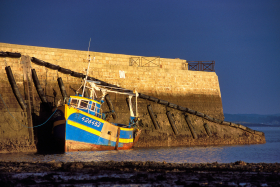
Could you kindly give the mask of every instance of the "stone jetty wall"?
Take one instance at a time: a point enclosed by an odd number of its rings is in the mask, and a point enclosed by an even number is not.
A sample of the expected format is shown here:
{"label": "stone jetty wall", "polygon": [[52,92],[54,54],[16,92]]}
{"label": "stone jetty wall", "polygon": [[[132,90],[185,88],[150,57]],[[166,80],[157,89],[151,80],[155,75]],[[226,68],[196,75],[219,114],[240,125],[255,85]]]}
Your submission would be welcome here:
{"label": "stone jetty wall", "polygon": [[[108,83],[117,85],[130,90],[136,89],[138,92],[164,100],[185,107],[195,110],[217,119],[224,120],[220,88],[218,78],[215,72],[189,71],[187,67],[187,61],[180,59],[171,59],[155,57],[147,57],[119,54],[114,54],[97,52],[50,48],[0,43],[0,51],[17,52],[25,56],[34,57],[52,64],[78,72],[85,74],[88,66],[88,53],[92,59],[90,65],[89,76],[99,79]],[[0,78],[1,82],[0,89],[0,93],[3,100],[0,100],[0,110],[2,115],[0,117],[0,152],[36,150],[35,146],[38,135],[35,129],[32,133],[28,126],[29,114],[23,111],[17,101],[14,95],[6,74],[5,67],[10,66],[14,76],[15,80],[24,99],[32,99],[32,104],[31,109],[32,113],[33,125],[44,121],[47,117],[42,108],[42,104],[31,79],[30,70],[35,68],[40,82],[48,101],[54,105],[62,98],[57,81],[58,76],[62,78],[68,95],[74,95],[76,90],[80,89],[82,79],[71,76],[36,64],[21,58],[0,57]],[[139,112],[141,120],[142,135],[137,146],[141,147],[162,146],[182,146],[205,145],[232,144],[263,143],[265,140],[263,135],[256,135],[240,129],[228,126],[223,126],[193,115],[189,115],[191,121],[198,136],[198,139],[193,139],[189,129],[185,121],[185,116],[180,111],[158,104],[143,99],[139,99]],[[111,98],[115,107],[118,117],[115,122],[127,123],[128,110],[124,96],[111,94]],[[147,105],[151,105],[156,115],[160,128],[156,131],[147,111]],[[166,111],[170,111],[174,117],[179,134],[175,135],[166,116]],[[214,136],[209,137],[205,132],[204,123],[207,123]],[[27,85],[32,94],[28,97],[26,93]],[[106,110],[108,106],[103,105],[103,109]],[[32,143],[35,136],[35,144]]]}

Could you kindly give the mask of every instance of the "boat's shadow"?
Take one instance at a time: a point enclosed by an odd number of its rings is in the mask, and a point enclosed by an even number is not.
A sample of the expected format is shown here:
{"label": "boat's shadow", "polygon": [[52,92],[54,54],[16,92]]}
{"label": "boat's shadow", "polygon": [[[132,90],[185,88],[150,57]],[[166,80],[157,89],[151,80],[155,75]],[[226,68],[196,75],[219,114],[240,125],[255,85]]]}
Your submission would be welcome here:
{"label": "boat's shadow", "polygon": [[53,113],[50,106],[51,106],[50,103],[42,103],[41,102],[39,115],[33,113],[32,116],[34,131],[34,138],[38,154],[51,154],[64,153],[64,140],[60,140],[54,137],[53,132],[53,122],[51,118],[50,117]]}

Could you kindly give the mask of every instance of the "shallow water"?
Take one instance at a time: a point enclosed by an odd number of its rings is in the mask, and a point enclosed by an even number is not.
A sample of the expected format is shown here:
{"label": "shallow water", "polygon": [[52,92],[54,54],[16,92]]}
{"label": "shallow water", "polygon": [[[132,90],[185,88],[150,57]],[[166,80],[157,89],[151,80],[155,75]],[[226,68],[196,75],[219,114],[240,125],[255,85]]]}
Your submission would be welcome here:
{"label": "shallow water", "polygon": [[75,162],[79,161],[83,162],[92,161],[149,161],[176,163],[212,163],[210,162],[228,163],[241,160],[246,162],[255,163],[271,163],[280,162],[280,127],[249,127],[253,129],[264,132],[266,137],[266,144],[251,145],[229,146],[187,147],[180,147],[148,148],[139,148],[131,150],[109,151],[77,152],[73,152],[62,154],[53,154],[47,155],[20,153],[4,154],[0,154],[0,161],[10,161],[47,162],[51,161],[62,162]]}

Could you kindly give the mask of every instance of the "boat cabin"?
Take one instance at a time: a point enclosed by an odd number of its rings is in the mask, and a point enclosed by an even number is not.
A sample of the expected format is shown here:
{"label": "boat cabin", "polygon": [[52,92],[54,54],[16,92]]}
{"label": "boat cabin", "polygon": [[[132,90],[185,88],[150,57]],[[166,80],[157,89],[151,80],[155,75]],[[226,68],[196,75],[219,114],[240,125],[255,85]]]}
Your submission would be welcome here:
{"label": "boat cabin", "polygon": [[101,103],[95,100],[83,97],[77,96],[70,96],[68,103],[69,106],[76,108],[80,110],[88,113],[92,115],[96,116],[100,118],[102,118],[102,116]]}

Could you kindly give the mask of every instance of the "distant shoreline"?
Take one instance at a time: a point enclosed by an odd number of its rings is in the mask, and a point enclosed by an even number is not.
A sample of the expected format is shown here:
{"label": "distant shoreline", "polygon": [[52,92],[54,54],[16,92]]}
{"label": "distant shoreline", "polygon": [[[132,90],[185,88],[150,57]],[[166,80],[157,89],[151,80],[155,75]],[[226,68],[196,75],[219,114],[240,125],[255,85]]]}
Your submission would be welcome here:
{"label": "distant shoreline", "polygon": [[280,127],[280,123],[279,125],[275,125],[263,124],[257,123],[243,122],[232,122],[235,123],[239,124],[249,127]]}
{"label": "distant shoreline", "polygon": [[235,123],[246,124],[250,123],[251,124],[260,124],[275,125],[280,126],[280,114],[261,115],[259,114],[230,114],[224,113],[224,116],[226,121],[230,121]]}

